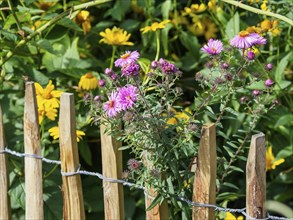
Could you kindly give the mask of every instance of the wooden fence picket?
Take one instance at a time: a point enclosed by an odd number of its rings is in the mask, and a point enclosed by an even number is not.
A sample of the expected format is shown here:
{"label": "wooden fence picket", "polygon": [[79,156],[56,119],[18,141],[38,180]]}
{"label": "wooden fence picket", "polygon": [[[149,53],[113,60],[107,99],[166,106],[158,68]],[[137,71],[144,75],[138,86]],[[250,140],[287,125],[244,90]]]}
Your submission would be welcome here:
{"label": "wooden fence picket", "polygon": [[[25,213],[26,219],[37,219],[39,220],[44,219],[43,206],[42,166],[42,160],[35,158],[29,157],[25,157],[25,186],[26,204]],[[41,156],[41,146],[38,116],[37,104],[35,88],[33,82],[26,82],[25,89],[24,117],[24,146],[26,154],[32,154]]]}
{"label": "wooden fence picket", "polygon": [[[5,219],[9,220],[11,219],[10,212],[10,200],[8,194],[9,183],[8,172],[7,156],[5,153],[1,153],[3,154],[0,154],[0,200],[0,219]],[[4,132],[3,118],[1,104],[0,106],[0,151],[4,150],[6,146],[6,142]]]}
{"label": "wooden fence picket", "polygon": [[[216,200],[216,164],[217,160],[216,149],[216,133],[215,124],[204,124],[201,131],[200,148],[199,146],[197,161],[193,187],[193,196],[192,201],[196,202],[208,204],[215,204]],[[215,214],[213,209],[209,208],[201,207],[197,207],[193,206],[192,218],[193,220],[208,219],[215,219]]]}
{"label": "wooden fence picket", "polygon": [[[121,146],[121,142],[116,141],[115,138],[110,136],[106,134],[106,126],[103,124],[101,124],[100,127],[101,144],[102,160],[102,172],[105,177],[110,178],[121,179],[122,173],[122,151],[117,149]],[[107,181],[103,181],[104,203],[104,211],[106,220],[119,219],[124,219],[124,200],[123,185],[116,183],[112,183]]]}
{"label": "wooden fence picket", "polygon": [[[70,93],[61,93],[60,103],[59,126],[60,137],[59,138],[60,148],[61,168],[63,172],[76,172],[79,167],[79,158],[77,144],[76,133],[75,108],[74,99],[74,95]],[[63,192],[63,219],[72,219],[81,220],[85,219],[85,215],[83,197],[81,178],[80,175],[74,175],[70,176],[62,176],[62,180],[63,184],[62,188]]]}
{"label": "wooden fence picket", "polygon": [[266,197],[266,155],[265,138],[264,134],[260,133],[252,136],[251,141],[248,158],[246,168],[246,211],[248,215],[256,219],[265,219],[266,215],[265,203]]}

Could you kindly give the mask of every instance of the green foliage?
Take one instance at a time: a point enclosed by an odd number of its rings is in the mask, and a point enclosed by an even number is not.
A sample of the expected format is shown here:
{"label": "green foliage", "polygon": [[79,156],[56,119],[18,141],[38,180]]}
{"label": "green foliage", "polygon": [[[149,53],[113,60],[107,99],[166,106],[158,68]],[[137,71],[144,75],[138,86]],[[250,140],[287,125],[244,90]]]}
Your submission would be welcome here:
{"label": "green foliage", "polygon": [[[265,16],[219,1],[216,5],[212,5],[213,1],[205,1],[206,9],[202,11],[195,11],[196,5],[191,1],[119,0],[102,3],[98,1],[52,1],[46,6],[43,1],[0,1],[0,98],[4,116],[5,133],[8,147],[19,152],[23,151],[23,124],[24,81],[34,81],[45,87],[51,79],[57,90],[75,93],[76,103],[77,129],[87,133],[79,143],[79,153],[82,166],[87,170],[101,172],[101,159],[99,131],[98,123],[103,115],[109,125],[108,132],[123,142],[124,170],[127,170],[127,160],[133,158],[139,161],[141,165],[140,169],[129,173],[128,179],[141,185],[155,188],[158,194],[149,209],[167,198],[170,208],[170,219],[190,219],[191,207],[175,198],[179,195],[191,198],[192,192],[193,174],[190,170],[191,163],[196,156],[199,143],[201,126],[208,122],[215,122],[217,126],[217,203],[225,207],[243,208],[245,198],[245,184],[244,173],[251,134],[258,132],[266,133],[266,146],[271,146],[276,160],[284,158],[285,162],[273,169],[267,171],[267,199],[277,201],[281,214],[273,208],[268,209],[286,217],[288,210],[281,203],[292,206],[292,193],[288,193],[292,182],[292,112],[293,108],[292,91],[292,26],[282,20],[266,29],[262,26],[265,19],[273,22],[277,18]],[[129,83],[135,84],[140,90],[133,120],[125,121],[122,113],[116,118],[107,118],[102,105],[107,101],[110,92]],[[58,167],[44,164],[44,187],[45,219],[62,219],[62,208],[61,178]],[[11,198],[13,219],[24,219],[25,202],[23,161],[9,156],[10,183],[9,194]],[[253,26],[261,29],[260,33],[267,39],[267,44],[260,47],[253,62],[247,61],[243,52],[229,46],[229,40],[243,30]],[[96,219],[103,216],[102,182],[94,178],[82,176],[86,214],[88,219]],[[113,82],[103,71],[128,50],[138,50],[141,56],[137,62],[141,70],[137,78],[123,78],[117,67],[112,68],[119,76],[119,81]],[[144,194],[133,190],[125,190],[125,219],[143,219],[145,209],[144,204]],[[48,131],[50,127],[57,126],[58,116],[53,121],[46,117],[41,125],[42,151],[43,155],[51,159],[59,159],[58,140],[53,140]],[[99,43],[102,38],[100,33],[114,26],[124,29],[131,35],[128,41],[133,42],[134,46],[115,46]],[[182,77],[179,73],[169,76],[151,68],[151,62],[156,58],[156,54],[175,65],[182,71]],[[292,2],[288,0],[270,1],[266,5],[272,12],[292,19]],[[220,39],[224,44],[224,51],[218,56],[208,56],[200,50],[209,38]],[[81,77],[90,71],[97,80],[106,80],[106,85],[87,90],[78,85]],[[140,29],[152,24],[170,19],[165,28],[141,34]],[[89,11],[89,16],[78,21],[81,10]],[[272,79],[275,84],[271,87],[265,86],[266,79]],[[255,2],[250,5],[259,10],[262,4]],[[261,95],[256,97],[251,94],[255,90],[261,91]],[[151,163],[151,168],[143,164],[146,157]],[[101,99],[98,104],[93,100],[98,94]],[[225,70],[221,66],[224,62],[230,65]],[[265,69],[268,63],[272,64],[272,70]],[[248,0],[242,4],[250,4]],[[85,100],[87,93],[90,98]]]}

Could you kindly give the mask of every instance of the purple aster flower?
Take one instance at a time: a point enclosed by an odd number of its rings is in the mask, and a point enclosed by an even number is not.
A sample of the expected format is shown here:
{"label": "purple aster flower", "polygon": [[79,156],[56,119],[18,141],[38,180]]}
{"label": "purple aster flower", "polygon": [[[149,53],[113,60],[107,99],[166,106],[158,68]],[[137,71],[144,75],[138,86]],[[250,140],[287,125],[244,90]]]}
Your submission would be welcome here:
{"label": "purple aster flower", "polygon": [[119,89],[117,99],[119,107],[123,110],[125,110],[129,109],[133,107],[137,99],[137,87],[130,85],[123,87]]}
{"label": "purple aster flower", "polygon": [[223,49],[223,45],[221,41],[219,40],[209,39],[207,44],[202,47],[201,50],[211,55],[216,55],[220,53]]}
{"label": "purple aster flower", "polygon": [[254,41],[253,45],[262,45],[266,44],[266,38],[263,37],[256,33],[251,33],[250,36],[254,38],[255,38],[255,43]]}
{"label": "purple aster flower", "polygon": [[169,74],[176,73],[178,70],[178,68],[173,64],[169,62],[165,62],[165,64],[163,64],[161,68],[162,68],[162,72],[165,74]]}
{"label": "purple aster flower", "polygon": [[254,60],[255,57],[255,53],[251,51],[247,51],[246,55],[248,60]]}
{"label": "purple aster flower", "polygon": [[266,39],[260,36],[259,34],[255,33],[250,33],[246,31],[241,31],[240,33],[230,40],[230,44],[234,47],[241,49],[247,49],[253,46],[253,45],[260,44],[264,44],[266,43]]}
{"label": "purple aster flower", "polygon": [[132,51],[126,51],[125,54],[121,55],[120,58],[115,61],[115,66],[118,67],[122,67],[126,65],[134,62],[138,59],[140,55],[139,52],[135,51],[131,52]]}
{"label": "purple aster flower", "polygon": [[138,75],[140,70],[140,66],[134,62],[131,63],[126,65],[125,64],[122,68],[122,76],[134,76]]}
{"label": "purple aster flower", "polygon": [[270,79],[267,79],[265,82],[265,86],[267,87],[271,87],[274,83],[274,81]]}
{"label": "purple aster flower", "polygon": [[108,96],[109,100],[104,104],[104,109],[106,112],[109,118],[110,117],[115,117],[121,110],[120,105],[119,107],[117,99],[118,93],[117,91],[113,91],[109,97]]}

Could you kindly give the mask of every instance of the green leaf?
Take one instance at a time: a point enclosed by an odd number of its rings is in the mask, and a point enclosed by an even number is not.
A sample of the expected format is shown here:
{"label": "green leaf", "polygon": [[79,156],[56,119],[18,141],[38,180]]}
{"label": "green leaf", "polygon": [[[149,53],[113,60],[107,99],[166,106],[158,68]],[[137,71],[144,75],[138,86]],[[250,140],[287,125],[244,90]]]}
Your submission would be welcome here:
{"label": "green leaf", "polygon": [[229,20],[226,26],[225,32],[228,38],[230,39],[234,37],[235,35],[239,33],[240,29],[240,19],[239,14],[237,11],[234,16]]}
{"label": "green leaf", "polygon": [[25,209],[25,195],[24,186],[24,182],[20,182],[19,179],[15,179],[15,180],[9,190],[8,193],[10,195],[11,203],[11,208],[16,209],[16,208],[20,208]]}
{"label": "green leaf", "polygon": [[169,18],[169,14],[172,7],[172,1],[170,0],[165,0],[165,2],[163,2],[161,6],[161,10],[162,16],[164,20]]}
{"label": "green leaf", "polygon": [[122,21],[126,13],[130,8],[131,4],[130,0],[116,0],[115,3],[114,7],[113,7],[106,12],[105,15],[106,16],[110,16],[114,19],[118,21]]}
{"label": "green leaf", "polygon": [[283,58],[282,59],[278,65],[276,69],[275,77],[275,81],[278,83],[280,83],[284,78],[284,71],[288,64],[289,60],[292,60],[292,53],[293,55],[292,51],[290,52]]}
{"label": "green leaf", "polygon": [[291,156],[292,156],[293,150],[292,151],[292,146],[288,146],[286,147],[280,151],[278,153],[276,156],[275,160],[282,159],[280,158],[285,158]]}
{"label": "green leaf", "polygon": [[44,197],[44,219],[53,220],[58,219],[62,219],[62,193],[58,186],[56,185],[52,186],[46,187],[44,189],[43,199]]}
{"label": "green leaf", "polygon": [[92,155],[89,145],[84,141],[82,141],[78,143],[79,147],[79,151],[81,156],[85,161],[88,165],[92,166]]}
{"label": "green leaf", "polygon": [[[31,17],[29,13],[27,12],[16,12],[15,15],[18,19],[18,20],[20,23],[27,22],[31,21]],[[13,14],[11,13],[6,19],[3,29],[10,29],[13,24],[16,24],[16,21]]]}
{"label": "green leaf", "polygon": [[153,200],[149,206],[150,207],[147,207],[146,211],[148,211],[152,209],[158,204],[162,201],[163,201],[163,196],[160,194],[158,194],[154,200]]}
{"label": "green leaf", "polygon": [[248,86],[246,86],[247,89],[254,90],[265,90],[266,88],[264,82],[265,84],[265,82],[261,80],[262,81],[259,81],[255,82]]}
{"label": "green leaf", "polygon": [[277,91],[275,90],[282,90],[288,87],[292,84],[291,81],[283,80],[282,80],[278,83],[280,84],[275,85],[273,89],[273,90]]}
{"label": "green leaf", "polygon": [[293,125],[293,116],[292,114],[289,114],[281,116],[275,124],[274,127],[276,128],[282,125]]}
{"label": "green leaf", "polygon": [[235,185],[231,183],[225,182],[224,181],[223,185],[237,190],[240,188]]}
{"label": "green leaf", "polygon": [[199,45],[197,37],[192,34],[188,32],[181,32],[179,36],[180,41],[183,45],[193,56],[198,57],[199,57]]}
{"label": "green leaf", "polygon": [[44,39],[40,39],[40,40],[36,42],[37,46],[38,46],[42,49],[48,52],[56,55],[58,54],[53,48],[49,40]]}
{"label": "green leaf", "polygon": [[7,40],[15,42],[17,41],[17,35],[16,35],[12,33],[7,30],[0,30],[0,36],[3,35]]}
{"label": "green leaf", "polygon": [[76,31],[81,32],[83,31],[79,26],[70,19],[68,18],[65,18],[61,19],[59,22],[58,20],[58,24],[65,27]]}

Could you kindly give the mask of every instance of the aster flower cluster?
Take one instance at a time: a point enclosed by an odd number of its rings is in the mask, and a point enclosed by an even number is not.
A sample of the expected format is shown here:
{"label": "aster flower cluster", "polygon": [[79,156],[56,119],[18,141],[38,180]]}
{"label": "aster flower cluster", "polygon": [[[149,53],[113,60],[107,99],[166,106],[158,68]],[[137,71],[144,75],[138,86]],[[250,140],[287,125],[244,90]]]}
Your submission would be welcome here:
{"label": "aster flower cluster", "polygon": [[163,74],[174,74],[179,73],[179,70],[173,63],[169,62],[166,60],[162,58],[160,58],[159,61],[152,61],[151,66],[152,69],[156,69],[160,70]]}
{"label": "aster flower cluster", "polygon": [[108,100],[104,105],[103,107],[108,117],[115,117],[119,113],[122,111],[125,111],[134,107],[135,103],[137,100],[138,90],[136,86],[130,85],[126,85],[126,86],[119,88],[112,92],[108,98]]}
{"label": "aster flower cluster", "polygon": [[[231,46],[240,49],[244,51],[246,51],[246,58],[249,60],[254,60],[255,56],[255,53],[252,48],[256,46],[262,45],[266,44],[266,39],[257,33],[251,33],[247,31],[240,31],[238,35],[234,36],[229,42]],[[207,44],[204,45],[201,49],[201,51],[208,53],[210,55],[214,56],[220,54],[223,50],[223,44],[220,40],[210,39],[209,39]]]}

